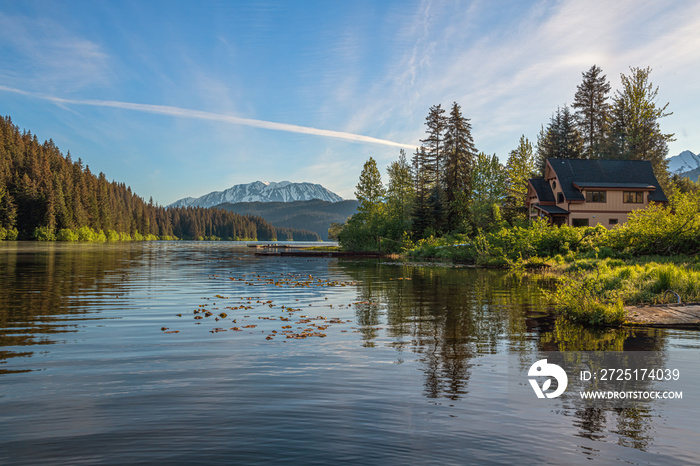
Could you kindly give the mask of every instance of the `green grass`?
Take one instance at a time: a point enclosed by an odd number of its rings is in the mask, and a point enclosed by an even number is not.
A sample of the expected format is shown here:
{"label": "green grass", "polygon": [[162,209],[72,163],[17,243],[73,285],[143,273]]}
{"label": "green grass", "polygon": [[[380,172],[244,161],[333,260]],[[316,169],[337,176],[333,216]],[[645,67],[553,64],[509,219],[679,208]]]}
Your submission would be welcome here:
{"label": "green grass", "polygon": [[557,270],[561,272],[554,296],[557,308],[562,314],[575,321],[596,325],[619,325],[625,321],[624,306],[643,304],[659,304],[676,302],[675,294],[667,293],[668,289],[678,294],[683,302],[700,302],[700,260],[696,257],[674,256],[676,257],[640,257],[624,261],[619,259],[585,259],[559,265]]}

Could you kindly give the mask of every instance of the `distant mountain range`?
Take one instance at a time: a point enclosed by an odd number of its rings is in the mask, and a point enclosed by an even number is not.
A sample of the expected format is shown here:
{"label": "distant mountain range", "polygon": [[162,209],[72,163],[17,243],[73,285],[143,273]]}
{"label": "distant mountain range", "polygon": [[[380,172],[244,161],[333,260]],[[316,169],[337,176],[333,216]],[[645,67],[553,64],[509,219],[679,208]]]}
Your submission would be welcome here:
{"label": "distant mountain range", "polygon": [[697,181],[700,174],[700,155],[697,155],[690,151],[686,150],[677,155],[667,159],[670,174],[671,173],[677,173],[694,181]]}
{"label": "distant mountain range", "polygon": [[343,223],[350,216],[356,213],[358,204],[357,200],[348,200],[337,202],[332,202],[315,199],[314,200],[285,202],[259,202],[227,203],[216,206],[242,215],[252,215],[261,217],[276,227],[294,228],[310,230],[317,233],[324,240],[328,239],[328,229],[332,223]]}
{"label": "distant mountain range", "polygon": [[268,182],[257,181],[247,184],[239,184],[223,191],[215,191],[197,198],[187,197],[174,202],[168,207],[213,207],[225,203],[233,204],[247,202],[278,202],[287,203],[297,201],[305,201],[315,199],[335,203],[343,201],[341,197],[320,185],[306,182],[296,183],[287,181],[277,182]]}

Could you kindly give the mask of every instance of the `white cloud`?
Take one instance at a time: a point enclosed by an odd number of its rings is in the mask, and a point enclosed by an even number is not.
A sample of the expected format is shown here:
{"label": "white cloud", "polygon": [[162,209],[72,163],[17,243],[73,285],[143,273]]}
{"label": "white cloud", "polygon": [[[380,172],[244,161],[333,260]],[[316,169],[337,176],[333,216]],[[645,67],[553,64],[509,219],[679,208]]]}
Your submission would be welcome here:
{"label": "white cloud", "polygon": [[60,86],[62,90],[75,89],[94,84],[103,85],[108,84],[112,78],[110,58],[97,43],[76,35],[55,21],[43,18],[37,19],[18,16],[10,16],[0,12],[0,41],[5,48],[3,69],[0,73],[6,83],[13,83],[45,89],[53,89]]}

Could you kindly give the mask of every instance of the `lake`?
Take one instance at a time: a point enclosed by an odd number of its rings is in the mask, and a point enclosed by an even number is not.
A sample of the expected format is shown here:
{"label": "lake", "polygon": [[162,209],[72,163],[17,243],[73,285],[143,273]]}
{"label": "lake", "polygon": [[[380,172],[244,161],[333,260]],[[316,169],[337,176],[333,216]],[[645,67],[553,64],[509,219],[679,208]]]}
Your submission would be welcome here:
{"label": "lake", "polygon": [[[248,463],[457,464],[481,463],[610,464],[683,464],[700,462],[700,403],[698,399],[700,341],[696,331],[656,329],[590,330],[552,317],[546,279],[520,276],[497,270],[422,266],[374,260],[255,256],[245,244],[222,242],[160,242],[109,244],[2,242],[0,250],[0,464]],[[647,400],[623,408],[590,406],[574,400],[538,399],[521,374],[543,354],[577,354],[585,351],[654,354],[682,373],[683,400]]]}

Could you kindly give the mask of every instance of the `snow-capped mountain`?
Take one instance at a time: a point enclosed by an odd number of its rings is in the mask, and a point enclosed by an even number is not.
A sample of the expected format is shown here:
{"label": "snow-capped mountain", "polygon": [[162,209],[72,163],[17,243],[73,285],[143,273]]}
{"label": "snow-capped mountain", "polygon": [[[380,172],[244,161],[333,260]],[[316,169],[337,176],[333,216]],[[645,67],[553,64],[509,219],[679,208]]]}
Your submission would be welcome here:
{"label": "snow-capped mountain", "polygon": [[687,149],[678,155],[671,157],[667,159],[669,172],[682,174],[700,168],[700,155],[697,155]]}
{"label": "snow-capped mountain", "polygon": [[224,203],[256,202],[287,202],[317,199],[333,202],[344,201],[341,197],[320,185],[306,182],[300,183],[293,183],[288,181],[276,182],[267,182],[257,181],[252,183],[236,185],[223,191],[212,192],[197,198],[187,197],[170,204],[169,207],[212,207]]}

